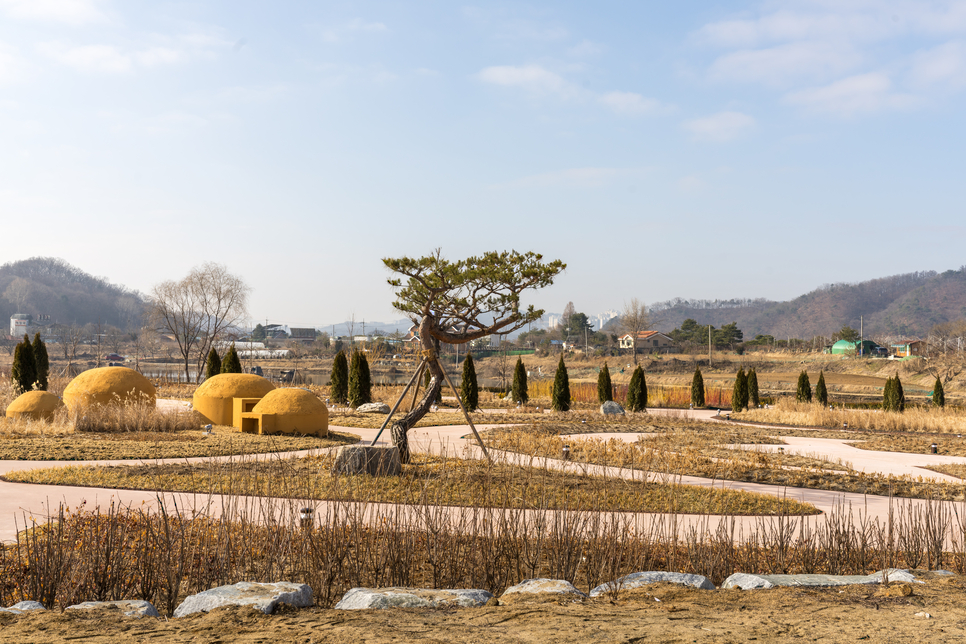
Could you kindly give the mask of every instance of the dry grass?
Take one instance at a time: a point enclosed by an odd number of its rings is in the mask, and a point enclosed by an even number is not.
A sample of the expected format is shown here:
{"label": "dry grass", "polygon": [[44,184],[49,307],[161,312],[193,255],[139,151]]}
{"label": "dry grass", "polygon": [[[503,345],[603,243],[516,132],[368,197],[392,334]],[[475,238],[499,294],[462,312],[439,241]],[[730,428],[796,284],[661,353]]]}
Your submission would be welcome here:
{"label": "dry grass", "polygon": [[353,434],[332,432],[325,438],[310,436],[266,436],[240,433],[229,428],[216,427],[210,435],[200,430],[171,432],[94,433],[90,434],[72,433],[26,432],[20,433],[0,432],[0,460],[29,460],[54,461],[156,459],[200,457],[279,452],[333,447],[358,442],[360,437]]}
{"label": "dry grass", "polygon": [[732,419],[770,424],[805,427],[840,428],[847,427],[854,430],[870,430],[894,432],[920,432],[966,434],[966,414],[963,410],[945,409],[934,407],[910,407],[903,413],[894,413],[875,410],[829,409],[815,403],[800,403],[783,399],[771,408],[751,410],[732,415]]}
{"label": "dry grass", "polygon": [[572,460],[598,465],[652,472],[666,476],[684,475],[785,486],[879,495],[950,500],[966,500],[966,487],[948,483],[927,481],[919,477],[896,477],[875,473],[853,472],[846,463],[776,453],[727,449],[722,445],[779,442],[762,434],[760,429],[736,426],[700,428],[700,424],[689,423],[673,430],[642,436],[635,444],[615,439],[606,440],[590,439],[571,440],[549,426],[519,427],[493,429],[483,435],[489,447],[531,456],[560,458],[563,445],[569,445]]}
{"label": "dry grass", "polygon": [[533,467],[518,467],[481,461],[423,456],[405,467],[400,477],[342,476],[330,474],[334,455],[328,454],[316,457],[185,464],[100,467],[66,467],[14,472],[3,477],[7,480],[43,484],[174,491],[219,494],[346,501],[364,499],[371,502],[528,509],[664,512],[743,515],[810,514],[817,511],[809,505],[764,495],[716,489],[580,475]]}

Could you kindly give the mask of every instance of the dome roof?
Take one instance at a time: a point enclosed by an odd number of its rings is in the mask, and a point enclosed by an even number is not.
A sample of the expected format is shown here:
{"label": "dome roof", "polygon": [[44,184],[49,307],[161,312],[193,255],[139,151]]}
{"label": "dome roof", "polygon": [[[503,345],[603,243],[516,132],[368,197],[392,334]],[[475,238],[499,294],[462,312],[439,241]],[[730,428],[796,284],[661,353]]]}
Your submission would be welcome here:
{"label": "dome roof", "polygon": [[64,404],[58,396],[45,391],[30,391],[19,396],[6,408],[6,416],[12,418],[24,416],[35,419],[51,420],[53,416],[59,409],[63,408]]}
{"label": "dome roof", "polygon": [[260,376],[252,374],[220,374],[207,379],[199,386],[194,394],[195,398],[201,397],[208,398],[260,398],[269,392],[275,389],[274,385],[268,380]]}
{"label": "dome roof", "polygon": [[317,396],[308,390],[299,388],[283,388],[268,392],[255,406],[251,412],[258,414],[273,414],[295,416],[303,416],[319,414],[324,414],[327,418],[327,408],[323,401]]}
{"label": "dome roof", "polygon": [[143,402],[154,407],[156,400],[156,390],[150,381],[135,370],[124,367],[104,367],[84,371],[71,381],[64,391],[64,403],[69,407],[97,404],[110,404],[120,402]]}

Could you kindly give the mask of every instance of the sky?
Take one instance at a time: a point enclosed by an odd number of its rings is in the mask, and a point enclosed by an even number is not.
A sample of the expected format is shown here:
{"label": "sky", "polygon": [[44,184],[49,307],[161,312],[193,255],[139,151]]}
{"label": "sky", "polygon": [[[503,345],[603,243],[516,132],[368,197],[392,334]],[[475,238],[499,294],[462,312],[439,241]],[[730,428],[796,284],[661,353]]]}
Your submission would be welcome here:
{"label": "sky", "polygon": [[145,293],[162,280],[179,279],[206,260],[223,264],[251,285],[250,317],[306,327],[355,319],[398,320],[382,257],[422,256],[438,248],[451,260],[495,250],[535,251],[569,266],[551,287],[524,297],[524,303],[559,313],[569,301],[588,314],[619,308],[632,297],[650,303],[677,297],[790,299],[822,285],[923,270],[945,271],[966,264],[963,165],[966,74],[966,1],[861,0],[513,2],[161,0],[0,0],[0,264],[34,256],[59,257],[90,273]]}

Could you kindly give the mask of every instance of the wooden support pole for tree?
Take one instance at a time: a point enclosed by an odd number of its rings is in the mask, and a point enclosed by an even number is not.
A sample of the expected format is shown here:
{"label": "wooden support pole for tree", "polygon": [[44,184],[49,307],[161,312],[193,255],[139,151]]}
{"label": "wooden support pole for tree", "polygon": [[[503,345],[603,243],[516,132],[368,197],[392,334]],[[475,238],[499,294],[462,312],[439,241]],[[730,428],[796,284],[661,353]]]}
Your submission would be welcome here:
{"label": "wooden support pole for tree", "polygon": [[380,428],[377,434],[370,444],[370,446],[374,446],[391,419],[397,409],[404,399],[409,389],[417,379],[422,372],[426,362],[425,357],[418,367],[416,372],[405,387],[395,404],[390,411],[387,417]]}
{"label": "wooden support pole for tree", "polygon": [[492,463],[492,460],[481,438],[472,422],[468,413],[464,406],[457,390],[451,381],[441,362],[436,357],[436,362],[443,374],[445,380],[450,387],[456,397],[457,402],[467,421],[485,457]]}
{"label": "wooden support pole for tree", "polygon": [[415,407],[422,381],[422,377],[426,367],[426,362],[424,358],[417,369],[417,373],[415,382],[415,386],[413,390],[413,395],[410,406],[409,412],[412,412]]}

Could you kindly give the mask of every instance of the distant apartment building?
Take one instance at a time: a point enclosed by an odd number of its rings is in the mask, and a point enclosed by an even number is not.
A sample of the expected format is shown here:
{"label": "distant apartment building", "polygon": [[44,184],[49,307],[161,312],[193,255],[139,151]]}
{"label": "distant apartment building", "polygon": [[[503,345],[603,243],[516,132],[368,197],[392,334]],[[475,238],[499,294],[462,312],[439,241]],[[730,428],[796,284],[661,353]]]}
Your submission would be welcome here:
{"label": "distant apartment building", "polygon": [[620,315],[617,311],[609,310],[599,314],[594,318],[596,321],[596,328],[598,331],[602,329],[606,323]]}
{"label": "distant apartment building", "polygon": [[33,319],[30,314],[22,314],[18,313],[11,316],[10,321],[10,335],[16,338],[21,338],[24,334],[29,334],[31,325]]}

